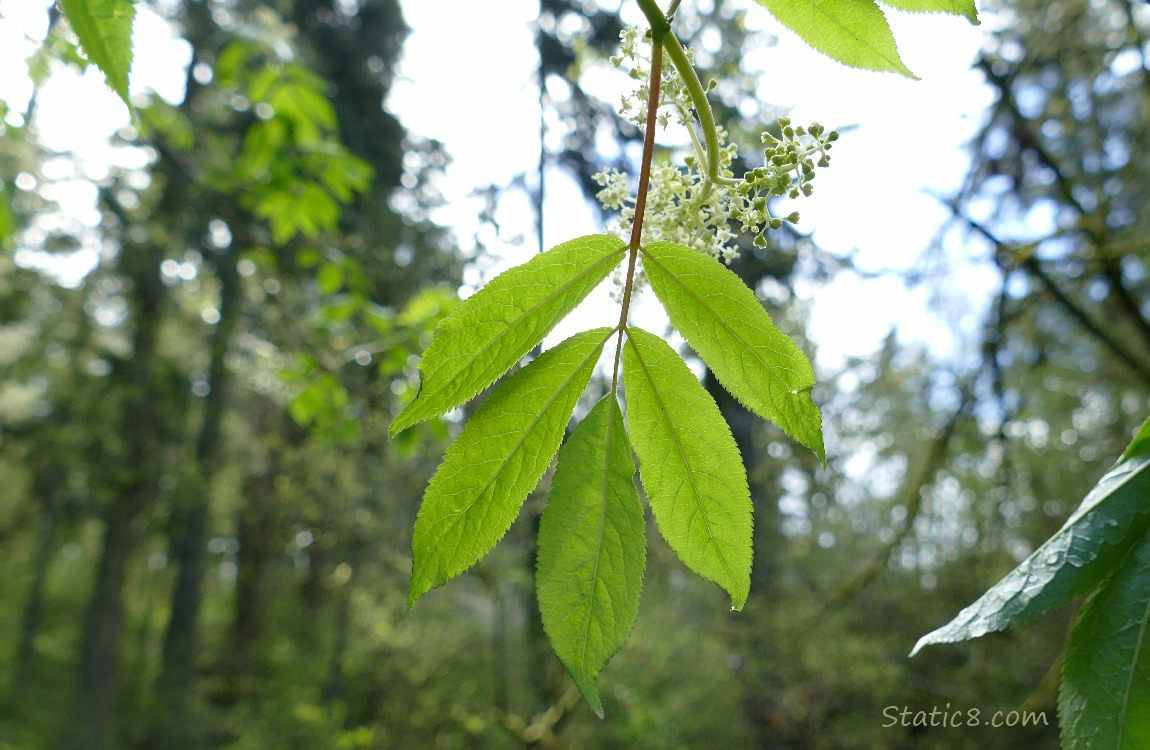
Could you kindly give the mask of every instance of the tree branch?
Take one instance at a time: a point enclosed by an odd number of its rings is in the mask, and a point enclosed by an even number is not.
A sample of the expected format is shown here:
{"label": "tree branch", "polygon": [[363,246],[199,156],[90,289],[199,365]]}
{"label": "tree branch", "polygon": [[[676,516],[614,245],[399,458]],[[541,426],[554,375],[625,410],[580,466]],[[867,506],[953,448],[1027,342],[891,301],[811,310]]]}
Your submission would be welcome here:
{"label": "tree branch", "polygon": [[[1132,371],[1138,381],[1150,388],[1150,365],[1142,361],[1091,319],[1087,312],[1065,294],[1045,271],[1033,255],[1029,253],[1017,264],[1037,279],[1058,304],[1089,333]],[[981,223],[966,215],[953,202],[942,200],[954,216],[961,220],[993,244],[998,256],[1013,256],[1008,245]]]}

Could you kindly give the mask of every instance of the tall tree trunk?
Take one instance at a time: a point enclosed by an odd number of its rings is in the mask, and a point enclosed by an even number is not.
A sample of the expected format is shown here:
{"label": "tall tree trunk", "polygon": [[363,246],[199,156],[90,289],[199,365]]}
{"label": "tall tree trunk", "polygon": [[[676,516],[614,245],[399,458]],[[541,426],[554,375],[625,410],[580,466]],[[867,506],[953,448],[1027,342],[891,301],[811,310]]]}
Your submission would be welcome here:
{"label": "tall tree trunk", "polygon": [[322,698],[325,704],[336,703],[344,698],[344,663],[349,643],[352,615],[352,583],[347,579],[335,593],[335,603],[336,607],[333,642],[327,677],[322,692]]}
{"label": "tall tree trunk", "polygon": [[252,467],[244,483],[243,498],[244,504],[238,512],[236,524],[238,541],[236,591],[231,629],[230,654],[226,668],[237,700],[247,693],[250,677],[263,671],[263,660],[258,648],[265,629],[269,582],[269,569],[282,547],[282,534],[277,507],[275,479],[279,475],[285,443],[281,437],[290,426],[283,423],[281,406],[265,400],[257,408],[253,417],[253,432],[258,444],[252,456]]}
{"label": "tall tree trunk", "polygon": [[122,593],[128,564],[136,542],[135,523],[155,494],[160,473],[159,447],[163,433],[158,405],[162,399],[157,376],[157,335],[165,291],[158,272],[160,248],[132,247],[123,249],[120,261],[131,284],[134,329],[131,356],[115,370],[109,392],[128,392],[120,418],[119,431],[124,439],[123,455],[106,456],[106,485],[99,488],[108,498],[95,581],[82,632],[77,690],[72,720],[63,723],[62,747],[78,750],[103,750],[110,745],[117,684],[117,655],[124,618]]}
{"label": "tall tree trunk", "polygon": [[38,484],[46,485],[38,488],[43,508],[41,514],[33,577],[25,602],[16,661],[11,687],[14,698],[22,694],[32,672],[35,649],[34,640],[39,628],[43,604],[44,587],[52,559],[59,513],[57,496],[60,491],[56,483],[56,476]]}
{"label": "tall tree trunk", "polygon": [[173,558],[177,569],[156,692],[156,708],[150,743],[150,747],[186,750],[200,745],[202,724],[189,715],[198,642],[198,621],[200,613],[212,490],[211,483],[218,459],[223,417],[230,381],[225,361],[235,331],[240,310],[239,280],[233,257],[226,256],[219,259],[217,270],[221,286],[218,322],[212,340],[208,378],[209,390],[205,398],[203,417],[195,448],[188,502],[182,513],[182,534],[173,547]]}

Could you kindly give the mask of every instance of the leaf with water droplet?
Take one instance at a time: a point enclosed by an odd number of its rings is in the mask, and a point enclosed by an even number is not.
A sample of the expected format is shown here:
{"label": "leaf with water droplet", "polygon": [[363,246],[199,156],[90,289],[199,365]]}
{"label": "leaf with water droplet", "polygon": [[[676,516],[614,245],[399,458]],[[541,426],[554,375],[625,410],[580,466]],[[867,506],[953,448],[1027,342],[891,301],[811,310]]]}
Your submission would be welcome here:
{"label": "leaf with water droplet", "polygon": [[911,652],[912,656],[927,645],[968,640],[1024,622],[1093,587],[1112,573],[1129,551],[1150,529],[1150,420],[1146,421],[1120,459],[1099,481],[1062,527],[1028,558],[947,624],[922,637]]}
{"label": "leaf with water droplet", "polygon": [[1150,619],[1150,588],[1145,584],[1150,575],[1150,538],[1144,537],[1123,560],[1118,570],[1095,591],[1081,609],[1069,638],[1059,695],[1059,713],[1062,730],[1062,747],[1068,750],[1111,748],[1115,750],[1136,750],[1150,746],[1150,650],[1148,642]]}

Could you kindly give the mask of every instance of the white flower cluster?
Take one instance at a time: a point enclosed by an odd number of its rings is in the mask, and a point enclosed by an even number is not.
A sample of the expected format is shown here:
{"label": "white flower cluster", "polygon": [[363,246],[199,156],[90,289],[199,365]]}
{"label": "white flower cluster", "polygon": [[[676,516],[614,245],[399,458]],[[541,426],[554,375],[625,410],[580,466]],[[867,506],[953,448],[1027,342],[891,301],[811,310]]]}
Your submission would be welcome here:
{"label": "white flower cluster", "polygon": [[[612,66],[620,69],[626,62],[630,68],[629,76],[639,82],[639,88],[630,96],[622,97],[620,114],[639,127],[645,127],[649,97],[650,58],[649,53],[649,39],[644,39],[639,29],[635,27],[627,27],[621,32],[620,54],[609,59]],[[674,110],[679,124],[689,127],[695,122],[690,95],[684,82],[675,69],[664,60],[660,86],[660,107],[668,106]],[[669,113],[661,112],[658,116],[658,124],[665,129],[670,121]],[[693,51],[687,49],[688,59],[694,64]]]}
{"label": "white flower cluster", "polygon": [[[739,201],[730,200],[738,193],[732,193],[727,185],[710,183],[700,171],[698,159],[688,156],[684,169],[668,161],[652,165],[644,219],[644,242],[666,240],[691,247],[711,256],[729,261],[738,255],[731,243],[736,238],[730,223]],[[628,174],[611,168],[595,175],[596,182],[604,188],[596,195],[603,207],[616,212],[614,229],[623,237],[629,237],[634,216],[635,199],[630,190]],[[720,128],[719,174],[721,179],[732,179],[730,166],[737,153],[737,146],[724,143],[726,133]]]}
{"label": "white flower cluster", "polygon": [[[754,244],[763,248],[766,244],[765,230],[779,228],[783,221],[798,222],[797,212],[781,218],[772,215],[768,206],[772,197],[811,195],[815,167],[829,165],[828,150],[839,135],[815,123],[808,126],[792,127],[788,118],[779,118],[780,137],[763,132],[764,164],[736,179],[731,168],[738,154],[737,145],[727,142],[728,134],[721,128],[717,129],[718,151],[713,155],[706,154],[693,127],[696,121],[687,87],[673,66],[668,65],[661,84],[660,103],[672,109],[679,124],[688,128],[695,148],[682,167],[668,161],[652,165],[643,226],[643,242],[664,240],[681,244],[727,262],[738,256],[735,227],[744,233],[755,233]],[[645,122],[649,63],[642,53],[638,29],[624,30],[620,55],[610,59],[618,67],[628,60],[634,65],[631,75],[642,82],[637,93],[623,100],[621,114],[640,125]],[[603,188],[596,196],[604,208],[617,212],[614,229],[623,238],[629,237],[634,216],[635,199],[631,194],[627,174],[611,168],[595,175],[596,182]],[[707,177],[707,158],[718,158],[715,180]],[[669,115],[660,112],[659,121],[665,128]]]}

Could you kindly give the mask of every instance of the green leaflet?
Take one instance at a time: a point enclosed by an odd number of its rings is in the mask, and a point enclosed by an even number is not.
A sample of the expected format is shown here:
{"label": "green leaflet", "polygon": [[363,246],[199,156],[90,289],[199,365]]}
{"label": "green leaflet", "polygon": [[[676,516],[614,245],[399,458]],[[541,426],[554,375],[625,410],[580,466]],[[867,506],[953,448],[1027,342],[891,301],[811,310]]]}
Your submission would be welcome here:
{"label": "green leaflet", "polygon": [[646,554],[643,511],[634,482],[635,464],[615,394],[607,394],[582,421],[561,450],[538,535],[537,592],[544,627],[555,650],[595,713],[602,719],[603,711],[598,693],[597,676],[608,660],[622,647],[637,618]]}
{"label": "green leaflet", "polygon": [[910,12],[941,13],[962,16],[968,19],[972,25],[979,25],[976,8],[973,0],[880,0],[886,5],[901,10]]}
{"label": "green leaflet", "polygon": [[585,388],[611,329],[603,328],[578,333],[542,355],[503,382],[469,420],[465,429],[450,447],[426,491],[415,523],[413,539],[413,569],[409,588],[408,607],[429,590],[460,574],[484,556],[509,529],[528,493],[536,486],[558,449],[576,401]]}
{"label": "green leaflet", "polygon": [[629,327],[623,356],[629,433],[639,459],[641,479],[662,535],[684,563],[702,577],[717,583],[731,595],[733,609],[741,610],[749,593],[752,552],[752,505],[741,457],[728,427],[717,406],[681,358],[660,338],[643,330]]}
{"label": "green leaflet", "polygon": [[967,640],[1000,630],[1040,614],[1090,588],[1112,572],[1134,544],[1147,533],[1150,522],[1150,423],[1148,419],[1118,462],[1104,475],[1062,527],[1026,560],[973,603],[964,609],[949,623],[922,637],[911,652],[911,657],[926,645]]}
{"label": "green leaflet", "polygon": [[419,422],[443,414],[469,400],[492,383],[541,340],[564,317],[617,265],[624,255],[624,241],[603,235],[593,235],[565,242],[504,273],[459,305],[440,323],[420,364],[421,382],[420,392],[389,427],[392,435]]}
{"label": "green leaflet", "polygon": [[796,33],[811,47],[848,66],[870,70],[895,72],[913,79],[918,79],[903,63],[898,54],[894,38],[882,10],[871,0],[755,0],[770,12],[781,23]]}
{"label": "green leaflet", "polygon": [[1150,536],[1145,536],[1132,551],[1115,574],[1091,595],[1078,616],[1068,643],[1059,696],[1059,714],[1061,722],[1062,746],[1066,750],[1140,750],[1150,746],[1150,643],[1146,640],[1150,630]]}
{"label": "green leaflet", "polygon": [[132,111],[128,90],[129,74],[133,58],[131,32],[136,9],[132,0],[60,0],[60,4],[88,59],[97,65],[104,74],[109,85]]}
{"label": "green leaflet", "polygon": [[715,374],[721,384],[754,413],[772,422],[814,452],[825,465],[820,413],[810,396],[815,382],[812,366],[798,346],[775,326],[755,295],[737,276],[718,261],[686,247],[668,242],[653,242],[643,248],[644,268],[654,291],[667,310],[670,320]]}

